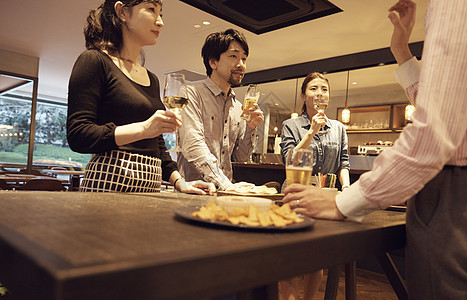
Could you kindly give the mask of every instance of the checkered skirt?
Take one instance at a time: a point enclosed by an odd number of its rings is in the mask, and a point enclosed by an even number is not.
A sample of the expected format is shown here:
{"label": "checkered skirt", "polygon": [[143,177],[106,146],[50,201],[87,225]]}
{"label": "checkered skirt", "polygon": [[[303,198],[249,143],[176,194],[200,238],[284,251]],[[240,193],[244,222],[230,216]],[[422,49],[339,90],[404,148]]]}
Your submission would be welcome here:
{"label": "checkered skirt", "polygon": [[161,160],[157,158],[118,150],[113,150],[110,152],[93,155],[85,170],[85,174],[79,189],[80,192],[159,192],[161,187],[162,175]]}

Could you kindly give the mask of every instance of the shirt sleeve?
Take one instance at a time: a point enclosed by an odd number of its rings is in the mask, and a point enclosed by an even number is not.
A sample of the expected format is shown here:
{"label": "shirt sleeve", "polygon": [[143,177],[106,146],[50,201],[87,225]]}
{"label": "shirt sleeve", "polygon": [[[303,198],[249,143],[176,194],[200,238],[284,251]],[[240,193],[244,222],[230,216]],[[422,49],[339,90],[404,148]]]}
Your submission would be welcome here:
{"label": "shirt sleeve", "polygon": [[253,150],[254,137],[256,133],[256,128],[252,129],[245,123],[247,122],[242,122],[242,129],[239,136],[238,142],[234,150],[233,155],[236,161],[240,162],[244,162],[248,160]]}
{"label": "shirt sleeve", "polygon": [[204,176],[203,178],[205,181],[214,183],[219,189],[224,190],[233,184],[222,171],[218,160],[211,152],[207,144],[204,131],[202,114],[201,109],[201,97],[194,88],[188,86],[188,93],[189,103],[182,112],[182,117],[184,125],[179,129],[180,138],[180,142],[185,159],[194,166],[197,171]]}
{"label": "shirt sleeve", "polygon": [[411,104],[415,105],[418,89],[418,82],[420,75],[421,66],[416,57],[412,57],[411,59],[407,61],[396,69],[395,76],[397,80],[402,87],[405,91],[408,98]]}
{"label": "shirt sleeve", "polygon": [[102,88],[105,84],[105,76],[103,73],[103,67],[101,62],[95,53],[91,51],[87,51],[80,55],[74,65],[69,82],[68,110],[67,125],[67,137],[70,148],[74,151],[82,153],[98,153],[107,151],[118,148],[115,142],[115,132],[116,124],[112,123],[98,124],[99,112],[99,104],[101,97],[101,92]]}
{"label": "shirt sleeve", "polygon": [[341,132],[341,150],[340,165],[340,169],[350,169],[350,164],[348,148],[348,138],[346,132],[346,130],[344,126],[340,126],[342,127]]}
{"label": "shirt sleeve", "polygon": [[467,74],[467,24],[464,20],[467,16],[467,4],[463,1],[449,1],[439,0],[430,2],[429,11],[429,19],[426,20],[427,28],[417,100],[417,108],[413,118],[413,122],[406,127],[393,147],[384,151],[374,161],[373,170],[363,174],[357,183],[336,198],[336,203],[339,209],[345,216],[358,218],[375,208],[384,208],[392,204],[403,203],[420,191],[432,178],[438,174],[445,164],[451,161],[466,140],[467,120]]}

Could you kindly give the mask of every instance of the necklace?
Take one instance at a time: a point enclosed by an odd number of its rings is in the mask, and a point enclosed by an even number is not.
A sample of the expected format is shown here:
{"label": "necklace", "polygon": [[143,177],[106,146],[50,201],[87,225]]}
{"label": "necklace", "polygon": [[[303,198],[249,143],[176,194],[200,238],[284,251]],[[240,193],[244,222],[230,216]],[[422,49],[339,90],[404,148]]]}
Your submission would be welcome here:
{"label": "necklace", "polygon": [[139,65],[134,61],[127,58],[125,58],[121,56],[119,56],[123,61],[127,61],[127,62],[131,63],[132,67],[132,68],[135,72],[139,72],[139,71],[142,67],[143,66]]}

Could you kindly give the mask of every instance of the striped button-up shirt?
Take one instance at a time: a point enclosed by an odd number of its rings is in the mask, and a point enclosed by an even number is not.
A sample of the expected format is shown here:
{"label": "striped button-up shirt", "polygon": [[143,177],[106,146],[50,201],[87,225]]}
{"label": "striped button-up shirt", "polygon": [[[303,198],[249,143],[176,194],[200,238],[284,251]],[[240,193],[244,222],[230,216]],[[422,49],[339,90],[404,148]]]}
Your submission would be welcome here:
{"label": "striped button-up shirt", "polygon": [[467,21],[467,0],[436,0],[429,3],[425,20],[426,34],[419,78],[413,59],[408,61],[399,68],[397,77],[409,97],[416,97],[416,111],[413,117],[413,123],[407,126],[391,149],[386,150],[375,159],[372,171],[363,174],[359,180],[348,189],[336,197],[336,203],[342,214],[360,221],[368,212],[394,204],[403,203],[420,191],[426,184],[440,172],[444,165],[467,166]]}
{"label": "striped button-up shirt", "polygon": [[223,190],[230,186],[233,175],[232,171],[231,156],[236,161],[247,161],[253,149],[253,142],[256,130],[248,127],[245,120],[240,118],[242,104],[235,98],[235,94],[232,89],[227,96],[209,77],[203,81],[188,86],[188,92],[189,104],[182,111],[182,126],[179,130],[179,143],[182,149],[182,153],[178,155],[178,161],[180,172],[187,181],[200,180],[214,183],[219,189]]}

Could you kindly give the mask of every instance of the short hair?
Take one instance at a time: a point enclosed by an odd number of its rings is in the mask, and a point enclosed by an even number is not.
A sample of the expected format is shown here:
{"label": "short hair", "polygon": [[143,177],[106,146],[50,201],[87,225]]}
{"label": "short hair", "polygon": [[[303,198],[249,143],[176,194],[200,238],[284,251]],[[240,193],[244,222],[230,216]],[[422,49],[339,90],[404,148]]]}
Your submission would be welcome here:
{"label": "short hair", "polygon": [[[328,85],[329,90],[330,90],[330,86],[329,81],[324,75],[318,72],[314,72],[307,75],[304,80],[301,87],[301,94],[304,95],[305,95],[308,83],[313,80],[317,78],[319,78],[325,80]],[[304,103],[302,107],[302,113],[306,112],[306,103]]]}
{"label": "short hair", "polygon": [[212,33],[207,36],[201,52],[201,53],[206,70],[206,73],[209,77],[212,73],[212,69],[209,63],[211,59],[219,60],[222,53],[227,51],[231,42],[236,41],[241,45],[247,56],[249,55],[249,48],[245,36],[240,32],[234,29],[228,29],[224,31]]}

